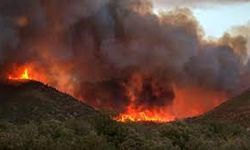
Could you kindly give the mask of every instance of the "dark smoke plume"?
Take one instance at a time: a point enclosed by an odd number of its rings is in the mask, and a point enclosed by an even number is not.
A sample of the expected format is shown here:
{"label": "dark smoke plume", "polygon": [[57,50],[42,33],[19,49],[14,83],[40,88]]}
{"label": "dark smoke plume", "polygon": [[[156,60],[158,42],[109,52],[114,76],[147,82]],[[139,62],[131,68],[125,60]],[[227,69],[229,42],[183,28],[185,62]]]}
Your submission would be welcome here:
{"label": "dark smoke plume", "polygon": [[174,7],[172,6],[179,7],[184,7],[182,6],[189,7],[200,7],[200,6],[204,7],[218,5],[230,5],[242,3],[249,3],[250,1],[248,0],[152,0],[155,4],[162,7],[162,6],[167,7]]}
{"label": "dark smoke plume", "polygon": [[[48,0],[26,0],[22,1],[12,0],[1,0],[0,5],[0,75],[3,79],[10,70],[15,66],[31,63],[36,66],[37,71],[45,73],[48,78],[48,83],[52,85],[69,87],[75,96],[81,97],[87,102],[95,106],[115,108],[122,111],[129,101],[127,91],[133,88],[138,100],[137,105],[145,104],[145,107],[171,104],[175,96],[173,85],[177,85],[181,87],[198,87],[204,89],[226,92],[230,96],[248,87],[243,86],[250,81],[245,78],[250,72],[246,64],[246,39],[241,36],[232,36],[228,34],[215,41],[210,41],[203,38],[203,31],[189,9],[177,9],[158,16],[153,13],[153,4],[148,0]],[[140,89],[136,89],[136,81],[142,85]],[[138,75],[139,79],[133,79]]]}

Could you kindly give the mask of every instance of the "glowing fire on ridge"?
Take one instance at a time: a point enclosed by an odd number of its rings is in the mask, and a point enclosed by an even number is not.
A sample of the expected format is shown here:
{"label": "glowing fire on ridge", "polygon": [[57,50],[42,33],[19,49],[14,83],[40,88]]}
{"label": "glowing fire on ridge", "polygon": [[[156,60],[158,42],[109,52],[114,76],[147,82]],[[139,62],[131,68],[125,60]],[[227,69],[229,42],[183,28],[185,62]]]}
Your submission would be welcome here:
{"label": "glowing fire on ridge", "polygon": [[117,117],[113,118],[116,120],[122,122],[132,121],[133,122],[142,122],[146,121],[153,122],[160,122],[158,123],[164,122],[168,122],[176,120],[175,116],[168,114],[168,110],[166,109],[157,108],[149,110],[143,110],[141,111],[135,108],[128,108],[127,112],[121,114]]}
{"label": "glowing fire on ridge", "polygon": [[30,77],[29,70],[28,68],[25,68],[22,73],[14,77],[15,76],[10,75],[9,74],[8,79],[13,80],[29,80],[33,78]]}
{"label": "glowing fire on ridge", "polygon": [[46,72],[40,71],[42,70],[37,70],[35,66],[32,64],[25,64],[27,65],[20,66],[16,67],[18,66],[13,66],[7,76],[7,79],[12,80],[34,80],[39,81],[45,83],[47,83],[47,77]]}
{"label": "glowing fire on ridge", "polygon": [[[117,116],[112,119],[122,122],[128,122],[126,121],[136,122],[156,122],[160,123],[173,121],[179,119],[196,116],[208,111],[222,103],[226,98],[226,94],[222,92],[218,91],[203,89],[195,87],[187,87],[183,88],[174,86],[175,97],[172,103],[168,105],[158,106],[144,106],[144,104],[139,105],[137,104],[138,96],[138,91],[142,90],[143,79],[139,75],[131,79],[131,83],[127,85],[126,90],[126,95],[129,99],[129,103],[126,107],[125,111],[122,112]],[[13,68],[9,75],[7,76],[9,80],[34,80],[42,82],[46,84],[52,83],[48,80],[49,75],[46,71],[41,71],[41,68],[37,69],[33,64],[30,64],[19,67]],[[53,84],[53,86],[61,91],[66,92],[72,95],[78,97],[72,93],[74,93],[74,88],[67,88],[66,84]],[[80,99],[84,101],[84,97]]]}
{"label": "glowing fire on ridge", "polygon": [[[209,111],[222,103],[223,103],[226,98],[226,97],[225,93],[222,93],[214,91],[204,91],[200,89],[193,88],[187,89],[182,89],[180,88],[175,90],[176,97],[174,99],[172,104],[170,105],[159,107],[146,108],[140,107],[133,105],[136,103],[132,102],[129,106],[128,105],[126,111],[120,114],[116,117],[114,119],[121,122],[126,122],[130,121],[135,122],[143,122],[145,121],[162,123],[163,122],[169,122],[180,119],[197,116]],[[192,94],[195,93],[197,94]]]}
{"label": "glowing fire on ridge", "polygon": [[29,72],[27,68],[23,71],[25,72],[21,75],[21,79],[30,79],[29,74]]}

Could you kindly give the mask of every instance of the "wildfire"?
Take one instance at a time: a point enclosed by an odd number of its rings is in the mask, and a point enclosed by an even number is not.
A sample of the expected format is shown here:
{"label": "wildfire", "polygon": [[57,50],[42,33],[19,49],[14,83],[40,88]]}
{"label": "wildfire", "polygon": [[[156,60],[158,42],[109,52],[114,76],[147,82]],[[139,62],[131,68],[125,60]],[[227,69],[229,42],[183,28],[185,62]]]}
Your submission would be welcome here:
{"label": "wildfire", "polygon": [[13,80],[29,80],[33,78],[30,77],[29,70],[30,69],[26,68],[22,71],[24,72],[22,72],[18,75],[16,76],[10,75],[9,74],[8,79]]}
{"label": "wildfire", "polygon": [[35,66],[31,64],[26,64],[28,65],[18,66],[13,66],[13,67],[9,73],[7,77],[10,80],[34,80],[39,81],[45,83],[47,83],[47,79],[46,75],[43,71],[39,70],[37,70]]}
{"label": "wildfire", "polygon": [[[220,104],[226,99],[224,94],[217,93],[211,92],[203,93],[195,95],[191,94],[194,89],[181,89],[177,91],[175,91],[176,93],[176,98],[174,99],[174,103],[167,106],[147,108],[140,107],[136,107],[133,103],[128,106],[126,111],[120,114],[116,117],[114,119],[121,122],[145,122],[143,121],[150,122],[156,122],[160,123],[165,122],[170,122],[179,119],[187,118],[188,117],[192,117],[203,114],[204,113],[219,105]],[[212,103],[206,103],[206,101],[210,101]],[[204,101],[200,100],[204,99]]]}
{"label": "wildfire", "polygon": [[[59,72],[58,68],[52,68],[53,72],[54,73],[48,73],[48,70],[45,69],[34,63],[27,63],[29,64],[21,65],[14,65],[8,70],[10,70],[6,76],[8,80],[16,80],[20,81],[27,80],[32,80],[41,82],[45,84],[50,85],[59,90],[62,92],[70,94],[73,96],[77,97],[78,96],[74,95],[74,86],[69,82],[68,81],[70,77],[71,76],[67,76],[67,74],[60,70]],[[55,83],[54,80],[49,80],[55,76],[60,76],[60,82]]]}
{"label": "wildfire", "polygon": [[126,122],[130,121],[135,122],[156,122],[160,123],[164,122],[168,122],[172,121],[176,119],[174,115],[168,114],[168,111],[160,108],[159,109],[141,110],[141,111],[138,109],[128,108],[130,109],[126,112],[119,115],[120,116],[113,118],[116,120],[122,122]]}
{"label": "wildfire", "polygon": [[21,75],[21,79],[26,79],[26,80],[30,79],[29,74],[29,72],[27,68],[23,71],[25,72]]}
{"label": "wildfire", "polygon": [[[125,95],[129,98],[129,102],[124,112],[121,113],[113,119],[122,122],[126,122],[130,121],[135,122],[158,122],[156,123],[168,122],[183,118],[196,116],[206,112],[217,106],[223,102],[226,98],[225,94],[218,91],[211,91],[204,89],[189,87],[182,88],[175,86],[173,91],[175,95],[174,99],[168,103],[160,105],[155,105],[153,106],[142,103],[138,104],[138,101],[142,100],[148,97],[141,97],[141,95],[147,95],[147,93],[143,93],[145,87],[144,79],[139,75],[134,75],[128,85],[124,88],[126,88]],[[13,71],[9,73],[8,78],[10,80],[34,80],[49,84],[48,76],[47,72],[42,70],[38,67],[36,67],[32,64],[19,67],[14,67]],[[67,88],[68,82],[59,82],[62,84],[53,84],[53,86],[61,91],[66,92],[74,96],[78,97],[73,94],[74,88]],[[153,95],[158,96],[163,99],[165,94],[161,95],[161,89],[156,87],[158,86],[152,81],[150,85],[152,89],[149,90],[151,94],[155,94]]]}
{"label": "wildfire", "polygon": [[[138,97],[135,93],[138,93],[135,91],[141,91],[142,87],[142,82],[141,78],[137,76],[131,82],[133,85],[128,86],[127,93],[128,97],[130,97],[130,102],[125,111],[113,119],[122,122],[126,122],[130,121],[135,122],[143,122],[145,121],[162,123],[160,122],[168,122],[189,117],[193,117],[207,112],[222,103],[226,98],[226,94],[222,92],[211,90],[204,89],[193,87],[188,87],[184,88],[178,87],[174,85],[174,90],[175,96],[172,103],[164,105],[158,106],[151,106],[137,105]],[[157,93],[157,91],[154,92]]]}

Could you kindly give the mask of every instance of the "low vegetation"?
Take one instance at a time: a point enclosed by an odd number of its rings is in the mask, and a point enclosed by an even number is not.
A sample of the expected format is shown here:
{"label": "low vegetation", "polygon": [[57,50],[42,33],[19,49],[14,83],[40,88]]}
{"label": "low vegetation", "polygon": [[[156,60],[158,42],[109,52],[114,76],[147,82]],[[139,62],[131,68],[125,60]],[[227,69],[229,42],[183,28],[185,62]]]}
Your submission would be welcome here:
{"label": "low vegetation", "polygon": [[248,110],[245,101],[249,101],[249,96],[245,95],[241,96],[242,101],[237,101],[237,105],[232,102],[224,104],[221,108],[217,108],[214,112],[209,113],[199,118],[183,121],[179,121],[171,123],[160,124],[149,122],[139,122],[135,123],[131,122],[123,123],[112,120],[110,116],[110,112],[101,113],[90,107],[77,101],[73,98],[54,89],[39,83],[30,82],[18,85],[0,85],[0,150],[41,150],[96,150],[250,150],[250,130],[245,121],[242,125],[239,120],[235,122],[229,117],[224,117],[229,112],[239,116],[238,118],[244,114],[240,110]]}
{"label": "low vegetation", "polygon": [[250,148],[250,133],[247,129],[237,125],[227,124],[219,122],[212,122],[208,124],[191,124],[183,122],[177,122],[169,124],[139,123],[121,123],[113,121],[103,116],[101,116],[88,121],[83,118],[81,119],[70,119],[66,121],[52,120],[37,122],[31,122],[17,125],[9,122],[0,122],[0,149],[16,149],[20,150],[33,149],[41,150],[48,149],[60,149],[73,150],[77,149],[88,150],[114,150],[118,149],[125,150],[203,150],[246,150]]}

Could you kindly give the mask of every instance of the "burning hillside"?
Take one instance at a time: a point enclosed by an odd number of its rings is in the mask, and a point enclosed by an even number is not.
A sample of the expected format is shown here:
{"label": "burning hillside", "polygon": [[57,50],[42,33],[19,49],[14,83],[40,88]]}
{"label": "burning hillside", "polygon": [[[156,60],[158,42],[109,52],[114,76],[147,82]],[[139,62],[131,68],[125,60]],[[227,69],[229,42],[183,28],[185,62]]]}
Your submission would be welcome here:
{"label": "burning hillside", "polygon": [[64,0],[28,0],[24,1],[4,0],[0,4],[0,50],[0,78],[13,80],[26,79],[37,80],[55,87],[60,90],[68,93],[97,108],[110,108],[120,113],[116,119],[122,121],[130,120],[135,121],[151,121],[164,122],[197,115],[204,113],[222,103],[226,98],[237,94],[249,86],[250,80],[249,64],[247,60],[246,40],[241,36],[233,36],[226,34],[218,40],[208,40],[204,39],[203,31],[189,9],[176,9],[156,16],[153,12],[153,6],[150,1],[140,0],[97,0],[93,1],[81,0],[74,0],[70,1]]}
{"label": "burning hillside", "polygon": [[[110,83],[104,83],[104,86],[111,84],[111,88],[115,88],[122,89],[121,91],[112,91],[122,95],[123,99],[120,100],[127,100],[127,106],[122,110],[120,115],[114,118],[115,119],[122,122],[129,121],[146,121],[163,122],[167,122],[182,118],[196,116],[208,111],[223,102],[226,98],[226,94],[222,92],[205,91],[195,88],[190,87],[185,89],[178,88],[174,86],[174,89],[158,87],[163,85],[157,85],[150,80],[143,80],[138,75],[129,81],[130,82],[127,87],[118,87],[117,85],[113,85]],[[40,81],[45,83],[47,82],[45,78],[42,78],[43,74],[39,75],[39,73],[35,73],[30,66],[24,66],[26,67],[21,67],[8,76],[8,80],[35,80]],[[91,97],[96,95],[91,93],[96,91],[100,92],[100,98],[108,101],[110,97],[113,93],[107,94],[110,89],[104,93],[95,89],[88,87],[85,92],[87,91],[86,96],[87,99],[96,99],[99,97]],[[98,107],[102,107],[104,103],[95,103],[94,106]],[[107,104],[103,107],[116,108],[111,104]],[[107,88],[101,85],[96,86],[102,90]],[[68,91],[62,87],[58,87],[62,90]],[[184,101],[187,97],[190,101]]]}

